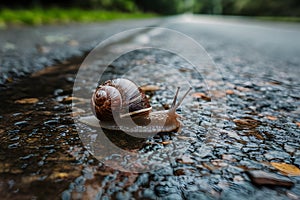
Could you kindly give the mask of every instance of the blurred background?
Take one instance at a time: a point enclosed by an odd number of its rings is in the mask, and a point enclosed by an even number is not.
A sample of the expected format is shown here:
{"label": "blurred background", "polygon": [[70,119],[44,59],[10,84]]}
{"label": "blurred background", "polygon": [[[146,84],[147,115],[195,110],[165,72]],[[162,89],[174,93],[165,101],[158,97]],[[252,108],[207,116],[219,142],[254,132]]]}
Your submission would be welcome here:
{"label": "blurred background", "polygon": [[209,0],[123,0],[17,0],[13,1],[9,0],[1,0],[0,5],[0,25],[15,24],[30,24],[34,25],[75,21],[85,22],[94,21],[107,20],[119,18],[137,18],[161,15],[171,15],[185,13],[220,15],[259,16],[259,17],[277,20],[299,21],[300,13],[300,0]]}

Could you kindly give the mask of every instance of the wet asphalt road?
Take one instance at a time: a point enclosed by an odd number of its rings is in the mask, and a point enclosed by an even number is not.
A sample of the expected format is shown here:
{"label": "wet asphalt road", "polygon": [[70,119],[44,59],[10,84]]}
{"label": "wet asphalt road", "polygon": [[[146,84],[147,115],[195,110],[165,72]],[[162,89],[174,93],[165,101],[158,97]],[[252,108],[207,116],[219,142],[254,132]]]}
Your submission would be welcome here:
{"label": "wet asphalt road", "polygon": [[84,52],[92,49],[100,42],[114,34],[133,28],[160,24],[160,20],[152,19],[147,20],[126,21],[120,21],[112,23],[86,24],[50,25],[52,26],[24,27],[12,27],[7,30],[0,30],[0,74],[1,72],[0,83],[2,84],[13,81],[12,79],[25,76],[42,69],[47,66],[50,66],[56,63],[61,62],[74,56],[82,56]]}
{"label": "wet asphalt road", "polygon": [[[300,30],[299,24],[268,23],[236,18],[203,17],[185,15],[170,18],[141,21],[73,26],[68,27],[68,31],[63,27],[19,28],[23,31],[39,33],[35,44],[31,44],[32,34],[16,40],[11,38],[16,29],[1,31],[3,47],[1,53],[2,72],[2,80],[6,81],[1,92],[1,104],[0,195],[7,199],[29,198],[100,199],[250,199],[268,198],[273,199],[300,199],[299,169],[300,165],[300,101],[299,81],[300,69],[300,41],[298,37]],[[182,133],[159,134],[146,140],[138,151],[146,156],[152,153],[175,148],[182,154],[173,154],[169,164],[160,169],[140,174],[115,170],[102,164],[90,155],[83,146],[79,137],[80,133],[95,133],[95,129],[80,124],[81,132],[77,130],[73,120],[84,111],[79,109],[83,99],[73,100],[73,113],[71,109],[71,95],[77,69],[82,62],[80,54],[111,34],[134,27],[159,24],[159,26],[176,30],[189,36],[202,45],[215,63],[223,81],[217,80],[211,68],[206,69],[204,78],[211,87],[209,92],[203,83],[203,78],[191,70],[190,64],[174,54],[160,50],[137,51],[127,54],[115,61],[107,73],[107,77],[114,77],[127,67],[146,63],[154,66],[158,63],[163,64],[167,69],[174,68],[179,71],[193,83],[194,90],[180,110],[184,116]],[[160,88],[166,88],[156,92],[150,100],[154,108],[169,104],[173,94],[167,91],[174,88],[167,84],[179,82],[171,70],[160,71],[155,67],[141,71],[133,71],[128,76],[142,84],[159,84]],[[164,31],[150,32],[132,34],[125,42],[117,43],[109,47],[109,51],[114,52],[131,47],[126,43],[145,45],[162,41],[172,42],[186,49],[192,48]],[[220,114],[222,125],[214,122],[214,101],[222,100],[226,112]],[[19,74],[32,72],[52,64],[58,60],[62,63],[36,73],[31,77],[14,80]],[[92,90],[95,85],[91,75],[81,82],[81,88]],[[125,150],[127,146],[132,146],[138,142],[117,138],[111,138],[121,145]],[[98,65],[85,72],[90,75],[96,73]],[[156,83],[148,79],[147,73],[158,77]],[[164,154],[157,153],[152,155],[154,159],[164,158]],[[91,30],[91,35],[82,34],[83,30]],[[66,61],[68,57],[76,55],[80,57]],[[15,66],[14,72],[10,72],[9,66]],[[127,157],[124,161],[130,163],[131,159]]]}

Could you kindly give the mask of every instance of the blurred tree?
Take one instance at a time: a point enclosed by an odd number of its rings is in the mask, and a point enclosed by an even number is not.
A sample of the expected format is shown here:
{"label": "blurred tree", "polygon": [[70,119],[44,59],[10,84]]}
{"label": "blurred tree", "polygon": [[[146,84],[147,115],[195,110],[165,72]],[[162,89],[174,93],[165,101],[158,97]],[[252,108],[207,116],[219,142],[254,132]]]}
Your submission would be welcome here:
{"label": "blurred tree", "polygon": [[185,11],[185,1],[183,0],[141,0],[137,0],[135,1],[139,8],[146,12],[154,12],[162,14],[177,14],[182,12]]}
{"label": "blurred tree", "polygon": [[194,0],[194,11],[195,13],[210,14],[222,14],[223,7],[222,2],[222,0]]}

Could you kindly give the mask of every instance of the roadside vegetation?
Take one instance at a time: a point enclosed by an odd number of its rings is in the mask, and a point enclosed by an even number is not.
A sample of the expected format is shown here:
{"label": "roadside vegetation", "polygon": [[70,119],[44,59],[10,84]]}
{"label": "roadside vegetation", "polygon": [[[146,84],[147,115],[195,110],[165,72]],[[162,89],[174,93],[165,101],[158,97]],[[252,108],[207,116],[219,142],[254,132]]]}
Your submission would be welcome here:
{"label": "roadside vegetation", "polygon": [[154,14],[138,12],[126,12],[116,11],[94,10],[89,10],[77,8],[66,9],[62,8],[50,8],[46,9],[38,8],[33,8],[31,9],[2,9],[0,12],[0,26],[6,26],[12,24],[16,25],[17,24],[24,25],[22,24],[31,25],[54,24],[59,23],[82,22],[91,22],[104,21],[118,19],[123,19],[144,18],[156,16]]}
{"label": "roadside vegetation", "polygon": [[142,18],[160,15],[170,15],[188,12],[198,14],[221,15],[253,16],[257,19],[277,21],[300,22],[300,0],[209,0],[53,0],[49,1],[43,0],[30,0],[26,1],[20,0],[1,0],[0,5],[0,27],[4,27],[10,24],[18,24],[35,25],[59,23],[80,22],[93,22],[120,19]]}

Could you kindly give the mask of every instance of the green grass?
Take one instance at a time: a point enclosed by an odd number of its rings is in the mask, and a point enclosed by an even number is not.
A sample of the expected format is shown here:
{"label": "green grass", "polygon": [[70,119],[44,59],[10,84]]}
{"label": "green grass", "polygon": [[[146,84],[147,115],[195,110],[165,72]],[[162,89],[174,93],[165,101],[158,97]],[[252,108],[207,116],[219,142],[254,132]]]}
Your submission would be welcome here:
{"label": "green grass", "polygon": [[92,22],[112,20],[119,19],[125,19],[146,18],[155,16],[154,14],[140,13],[141,12],[131,13],[124,13],[116,11],[91,10],[84,10],[76,8],[69,9],[53,8],[45,9],[35,8],[33,9],[19,9],[15,10],[9,9],[4,9],[0,10],[0,27],[4,27],[8,25],[31,25],[54,24],[60,23],[81,22]]}
{"label": "green grass", "polygon": [[286,17],[282,16],[284,17],[278,16],[259,16],[254,18],[257,18],[255,19],[270,21],[286,22],[300,22],[300,17]]}

